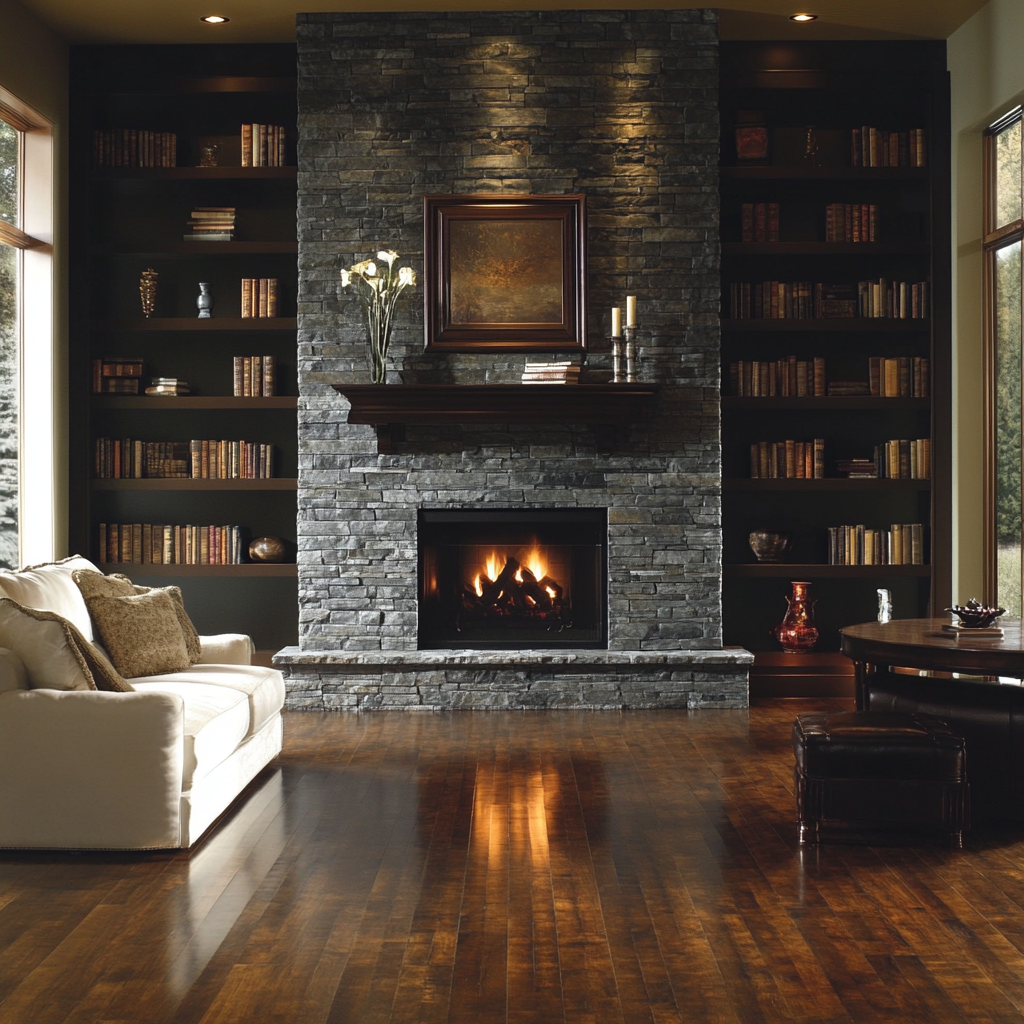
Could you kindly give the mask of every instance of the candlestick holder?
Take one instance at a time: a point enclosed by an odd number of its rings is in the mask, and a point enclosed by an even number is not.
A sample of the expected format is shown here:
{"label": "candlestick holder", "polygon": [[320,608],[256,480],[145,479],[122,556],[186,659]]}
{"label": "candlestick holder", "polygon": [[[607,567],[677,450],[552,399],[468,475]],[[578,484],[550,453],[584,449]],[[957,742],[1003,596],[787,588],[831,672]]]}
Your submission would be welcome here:
{"label": "candlestick holder", "polygon": [[623,329],[623,333],[625,340],[625,358],[626,370],[625,381],[633,384],[636,380],[637,359],[636,354],[636,345],[637,327],[627,327]]}
{"label": "candlestick holder", "polygon": [[610,336],[612,357],[612,383],[620,383],[623,381],[623,340],[620,336]]}

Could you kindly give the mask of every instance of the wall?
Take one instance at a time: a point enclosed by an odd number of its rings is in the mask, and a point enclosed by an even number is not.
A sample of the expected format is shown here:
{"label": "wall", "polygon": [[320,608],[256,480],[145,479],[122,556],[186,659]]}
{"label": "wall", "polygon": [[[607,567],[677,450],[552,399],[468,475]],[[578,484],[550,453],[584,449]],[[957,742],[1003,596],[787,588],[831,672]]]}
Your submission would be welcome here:
{"label": "wall", "polygon": [[954,460],[953,597],[960,601],[983,592],[983,511],[980,497],[983,492],[982,425],[983,421],[982,360],[982,132],[986,126],[1024,99],[1024,66],[1019,49],[1024,35],[1024,5],[1017,0],[992,0],[949,38],[947,54],[951,78],[953,233],[953,420]]}
{"label": "wall", "polygon": [[[300,459],[299,500],[300,643],[303,650],[414,650],[416,645],[416,509],[490,503],[533,507],[595,506],[609,509],[610,649],[652,651],[715,648],[721,645],[720,572],[721,564],[718,378],[717,17],[711,10],[514,12],[482,14],[308,14],[299,16],[299,301]],[[591,371],[608,371],[608,309],[636,293],[642,326],[643,377],[663,385],[653,422],[619,432],[615,454],[602,457],[586,427],[411,428],[394,455],[377,455],[372,428],[346,424],[346,405],[327,382],[368,380],[361,310],[351,294],[338,292],[338,270],[387,246],[422,271],[422,195],[433,193],[577,193],[588,195],[589,211]],[[403,305],[392,351],[391,383],[518,381],[523,355],[425,355],[419,296]]]}
{"label": "wall", "polygon": [[66,554],[68,513],[67,412],[68,402],[67,349],[67,221],[68,47],[66,42],[14,0],[0,0],[0,84],[53,124],[54,210],[53,319],[54,365],[53,396],[54,417],[53,435],[56,439],[53,464],[53,481],[55,512],[53,555],[60,557]]}

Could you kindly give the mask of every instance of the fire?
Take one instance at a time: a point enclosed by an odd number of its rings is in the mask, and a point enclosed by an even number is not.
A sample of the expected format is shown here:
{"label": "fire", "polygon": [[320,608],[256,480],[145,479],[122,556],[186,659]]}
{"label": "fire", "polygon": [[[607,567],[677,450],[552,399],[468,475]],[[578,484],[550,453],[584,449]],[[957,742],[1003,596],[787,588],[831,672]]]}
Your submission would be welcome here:
{"label": "fire", "polygon": [[[509,557],[507,553],[500,554],[496,551],[491,551],[486,557],[483,571],[474,578],[473,585],[477,596],[483,596],[484,579],[490,582],[497,580]],[[536,544],[520,562],[521,567],[515,574],[514,578],[518,583],[523,583],[522,568],[529,570],[536,580],[541,580],[548,575],[548,565],[542,550]],[[552,599],[557,595],[551,587],[545,587]]]}

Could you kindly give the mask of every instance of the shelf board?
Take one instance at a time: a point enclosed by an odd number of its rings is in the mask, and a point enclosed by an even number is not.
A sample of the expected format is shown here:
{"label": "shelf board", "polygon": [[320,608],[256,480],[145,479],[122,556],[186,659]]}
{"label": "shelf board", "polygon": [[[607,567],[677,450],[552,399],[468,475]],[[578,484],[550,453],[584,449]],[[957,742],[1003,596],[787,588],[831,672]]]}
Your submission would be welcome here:
{"label": "shelf board", "polygon": [[750,410],[765,411],[786,409],[843,412],[858,410],[877,412],[882,411],[928,411],[932,405],[929,398],[889,398],[870,396],[751,397],[725,395],[721,399],[722,410]]}
{"label": "shelf board", "polygon": [[297,478],[247,479],[137,478],[104,478],[91,480],[91,489],[102,491],[297,491]]}
{"label": "shelf board", "polygon": [[861,478],[856,479],[840,478],[806,479],[768,479],[726,478],[721,481],[723,491],[881,491],[892,491],[907,490],[926,491],[931,489],[931,480],[908,480]]}
{"label": "shelf board", "polygon": [[147,564],[131,563],[97,563],[106,572],[123,572],[134,577],[158,576],[167,577],[297,577],[297,565],[293,563],[248,563],[232,565]]}
{"label": "shelf board", "polygon": [[727,578],[786,578],[791,579],[844,578],[930,577],[931,567],[927,565],[842,565],[775,563],[739,563],[723,565],[723,575]]}
{"label": "shelf board", "polygon": [[856,317],[852,318],[813,318],[799,319],[795,318],[773,319],[720,319],[721,332],[745,333],[764,332],[842,332],[877,333],[900,332],[928,332],[932,328],[930,319],[919,318],[915,319],[865,318]]}
{"label": "shelf board", "polygon": [[280,317],[274,318],[265,317],[241,318],[230,317],[192,318],[154,318],[149,319],[109,320],[95,320],[90,323],[94,330],[147,332],[158,331],[247,332],[254,331],[297,331],[297,318]]}
{"label": "shelf board", "polygon": [[297,166],[267,167],[200,167],[188,166],[166,167],[101,167],[93,168],[92,177],[96,181],[129,180],[158,181],[163,180],[264,180],[273,179],[294,181],[297,177]]}
{"label": "shelf board", "polygon": [[727,179],[756,181],[771,180],[870,180],[874,181],[895,180],[926,180],[930,168],[906,167],[895,168],[889,167],[814,167],[792,166],[721,166],[720,177]]}
{"label": "shelf board", "polygon": [[104,88],[101,83],[94,91],[94,95],[118,96],[123,95],[133,97],[155,95],[163,95],[235,93],[272,93],[295,94],[297,87],[297,79],[293,77],[263,76],[237,76],[220,75],[190,77],[180,76],[155,78],[145,82],[140,82],[130,90],[122,87]]}
{"label": "shelf board", "polygon": [[296,255],[298,251],[298,241],[232,241],[230,242],[189,242],[173,243],[160,249],[149,246],[100,246],[92,250],[93,256],[134,256],[158,259],[203,256],[278,254]]}
{"label": "shelf board", "polygon": [[95,409],[110,410],[114,409],[162,411],[229,410],[297,410],[297,398],[293,396],[256,397],[202,396],[156,397],[127,395],[91,395],[92,404]]}
{"label": "shelf board", "polygon": [[889,242],[864,242],[860,243],[834,242],[778,243],[756,242],[722,242],[721,251],[723,255],[770,255],[774,256],[821,255],[928,255],[931,251],[929,243],[916,241],[893,241]]}

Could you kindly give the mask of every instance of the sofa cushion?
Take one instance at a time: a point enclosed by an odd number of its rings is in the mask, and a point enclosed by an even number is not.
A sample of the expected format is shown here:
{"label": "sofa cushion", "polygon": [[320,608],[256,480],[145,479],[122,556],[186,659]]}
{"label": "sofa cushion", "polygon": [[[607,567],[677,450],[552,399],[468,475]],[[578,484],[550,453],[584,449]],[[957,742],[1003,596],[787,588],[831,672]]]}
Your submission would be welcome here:
{"label": "sofa cushion", "polygon": [[173,599],[160,589],[149,593],[127,596],[95,596],[88,598],[86,603],[100,637],[117,671],[127,678],[185,670],[191,665]]}
{"label": "sofa cushion", "polygon": [[77,554],[59,562],[31,566],[16,572],[0,571],[0,597],[9,597],[23,607],[52,611],[70,622],[79,632],[86,641],[92,642],[94,638],[93,626],[83,597],[72,577],[73,570],[80,569],[98,570],[90,561]]}
{"label": "sofa cushion", "polygon": [[219,687],[239,693],[247,698],[249,721],[246,736],[254,735],[283,707],[285,696],[283,677],[279,670],[260,666],[218,664],[214,665],[196,665],[183,672],[177,672],[170,676],[154,676],[134,679],[133,684],[137,689],[158,688],[166,683],[198,684],[204,687]]}
{"label": "sofa cushion", "polygon": [[182,632],[189,658],[189,663],[193,664],[200,660],[202,652],[201,642],[197,632],[185,609],[181,589],[175,586],[156,588],[137,586],[124,574],[113,574],[107,575],[91,570],[80,569],[72,571],[72,577],[85,599],[87,607],[91,598],[99,596],[120,597],[157,592],[166,593],[174,602],[175,610]]}
{"label": "sofa cushion", "polygon": [[184,754],[182,780],[182,791],[190,790],[194,782],[206,775],[232,754],[248,734],[250,714],[246,692],[239,689],[186,679],[192,672],[134,680],[133,685],[139,692],[153,692],[178,695],[183,703]]}
{"label": "sofa cushion", "polygon": [[99,689],[123,691],[132,689],[83,637],[71,622],[51,611],[24,607],[7,597],[0,599],[0,645],[15,653],[23,661],[31,687],[64,690],[92,690]]}

